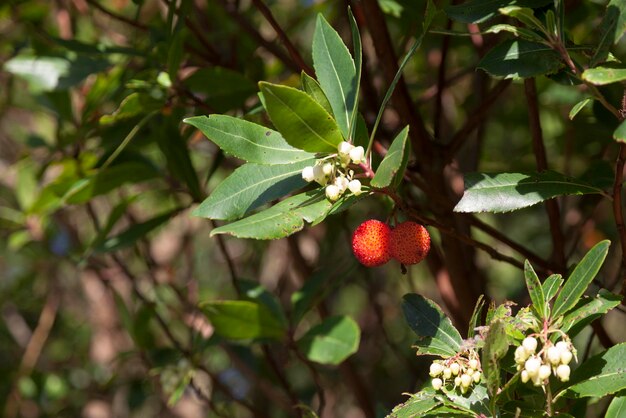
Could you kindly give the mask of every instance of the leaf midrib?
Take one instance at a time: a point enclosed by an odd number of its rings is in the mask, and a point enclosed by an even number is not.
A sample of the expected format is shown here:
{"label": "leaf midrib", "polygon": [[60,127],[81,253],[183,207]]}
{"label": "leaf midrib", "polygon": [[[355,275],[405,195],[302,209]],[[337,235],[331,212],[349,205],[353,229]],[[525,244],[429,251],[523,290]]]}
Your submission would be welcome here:
{"label": "leaf midrib", "polygon": [[[346,96],[337,70],[330,54],[330,46],[327,41],[324,29],[321,29],[320,33],[326,48],[327,56],[329,60],[333,70],[333,74],[335,77],[340,90],[344,105],[346,123],[349,125],[350,121],[349,115],[347,107]],[[351,126],[347,126],[349,132],[350,127]],[[331,105],[332,108],[332,102]]]}

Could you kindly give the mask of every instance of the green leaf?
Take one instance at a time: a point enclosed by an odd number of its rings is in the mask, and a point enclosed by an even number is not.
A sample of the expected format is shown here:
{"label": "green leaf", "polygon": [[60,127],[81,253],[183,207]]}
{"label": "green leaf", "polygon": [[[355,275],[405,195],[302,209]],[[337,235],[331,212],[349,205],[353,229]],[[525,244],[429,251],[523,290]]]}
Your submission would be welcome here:
{"label": "green leaf", "polygon": [[[514,26],[506,24],[497,24],[490,27],[480,34],[488,34],[492,33],[496,34],[503,31],[508,32],[512,34],[517,37],[533,42],[539,42],[543,41],[543,38],[535,32],[529,29],[521,27]],[[472,34],[467,33],[463,33],[464,36],[468,36]]]}
{"label": "green leaf", "polygon": [[245,120],[225,115],[211,115],[210,117],[200,116],[188,118],[183,121],[200,130],[206,137],[217,145],[228,154],[251,163],[264,164],[286,164],[314,158],[314,155],[295,148],[288,144],[279,132]]}
{"label": "green leaf", "polygon": [[389,148],[387,153],[377,169],[375,175],[371,181],[370,186],[378,188],[384,188],[392,185],[397,185],[402,180],[410,152],[410,142],[408,139],[408,133],[409,127],[407,126],[395,138]]}
{"label": "green leaf", "polygon": [[37,173],[39,168],[34,159],[26,158],[15,163],[14,167],[16,175],[16,183],[14,193],[20,208],[24,211],[28,211],[32,208],[36,201],[38,186],[38,182]]}
{"label": "green leaf", "polygon": [[136,92],[124,98],[117,109],[112,114],[101,116],[99,121],[101,125],[109,125],[141,115],[160,108],[163,106],[163,101],[155,99],[149,95]]}
{"label": "green leaf", "polygon": [[601,189],[553,171],[547,171],[539,173],[501,173],[497,174],[479,173],[469,173],[465,175],[465,193],[454,209],[457,212],[505,212],[524,208],[561,195],[599,194],[604,193]]}
{"label": "green leaf", "polygon": [[626,80],[626,68],[595,67],[585,70],[582,75],[583,80],[584,80],[595,85],[605,85],[620,82]]}
{"label": "green leaf", "polygon": [[318,14],[312,47],[313,65],[320,85],[333,109],[333,113],[345,139],[350,138],[352,117],[355,107],[358,84],[355,65],[351,55],[338,33],[331,27],[321,14]]}
{"label": "green leaf", "polygon": [[570,120],[573,120],[578,113],[588,104],[593,102],[593,98],[586,98],[575,104],[570,111],[568,116]]}
{"label": "green leaf", "polygon": [[553,318],[557,318],[560,315],[568,312],[576,304],[598,272],[606,257],[610,245],[610,241],[604,240],[595,245],[583,258],[566,281],[561,290],[554,303],[553,310]]}
{"label": "green leaf", "polygon": [[523,7],[516,6],[509,6],[499,9],[499,13],[508,16],[512,17],[518,20],[523,23],[530,28],[533,28],[541,30],[545,30],[544,26],[541,21],[534,16],[534,12],[531,8]]}
{"label": "green leaf", "polygon": [[312,77],[303,71],[301,74],[301,81],[302,89],[318,103],[331,115],[333,111],[327,97],[326,96],[319,83]]}
{"label": "green leaf", "polygon": [[216,334],[224,338],[234,340],[272,339],[277,340],[284,338],[286,328],[279,318],[274,315],[271,310],[261,303],[256,301],[252,301],[231,300],[229,301],[213,301],[200,304],[200,307],[209,319],[215,330]]}
{"label": "green leaf", "polygon": [[537,275],[529,261],[525,259],[524,268],[524,275],[527,287],[531,300],[533,309],[537,312],[540,318],[545,319],[546,317],[546,302],[541,283]]}
{"label": "green leaf", "polygon": [[576,335],[587,325],[607,312],[620,304],[622,297],[611,293],[601,288],[598,294],[594,297],[585,296],[577,302],[574,308],[564,316],[560,329],[572,338]]}
{"label": "green leaf", "polygon": [[131,226],[117,235],[107,238],[99,245],[95,247],[94,252],[105,253],[116,251],[131,246],[151,232],[168,221],[180,211],[180,209],[176,209],[150,219],[144,222],[138,223]]}
{"label": "green leaf", "polygon": [[495,396],[500,385],[500,361],[505,355],[508,349],[507,338],[504,321],[497,320],[490,323],[488,332],[486,337],[481,359],[481,363],[486,384],[489,392],[492,397],[492,402],[495,402]]}
{"label": "green leaf", "polygon": [[477,301],[471,317],[469,323],[468,329],[468,333],[467,337],[471,339],[474,335],[481,319],[482,313],[483,308],[485,303],[484,295],[480,295]]}
{"label": "green leaf", "polygon": [[612,347],[600,354],[590,358],[573,371],[570,381],[570,385],[567,389],[567,395],[574,397],[603,397],[617,392],[626,388],[626,374],[624,371],[624,358],[626,358],[626,343],[621,343]]}
{"label": "green leaf", "polygon": [[294,190],[304,187],[307,183],[302,178],[301,172],[303,168],[314,164],[315,160],[305,160],[298,163],[277,165],[263,165],[248,163],[236,169],[233,173],[217,186],[210,196],[201,203],[192,213],[195,216],[203,217],[211,219],[221,219],[228,220],[241,218],[254,209],[268,202],[286,195]]}
{"label": "green leaf", "polygon": [[338,144],[343,140],[341,133],[337,124],[328,112],[307,94],[299,90],[290,87],[261,82],[259,84],[265,102],[266,109],[273,123],[278,129],[289,144],[304,151],[315,152],[336,152]]}
{"label": "green leaf", "polygon": [[478,67],[495,77],[512,78],[524,78],[555,73],[563,65],[560,57],[556,51],[546,45],[529,41],[522,39],[505,41],[488,52],[479,63]]}
{"label": "green leaf", "polygon": [[450,320],[443,312],[436,303],[418,294],[408,294],[403,297],[402,308],[408,324],[418,337],[415,347],[417,348],[417,355],[425,355],[429,354],[447,357],[455,355],[459,350],[462,342],[462,338],[459,332],[452,324]]}
{"label": "green leaf", "polygon": [[464,23],[479,23],[492,18],[498,14],[498,10],[513,4],[517,6],[532,8],[536,8],[544,6],[552,2],[549,0],[520,0],[516,1],[508,0],[470,0],[458,5],[449,6],[445,8],[445,12],[450,18]]}
{"label": "green leaf", "polygon": [[605,418],[622,418],[626,417],[626,396],[618,396],[613,399],[610,404],[605,414]]}
{"label": "green leaf", "polygon": [[271,293],[262,285],[254,281],[243,279],[238,279],[238,285],[246,299],[261,303],[267,307],[280,322],[286,327],[288,326],[288,322],[283,310],[276,296]]}
{"label": "green leaf", "polygon": [[411,418],[420,417],[425,413],[433,409],[437,406],[441,404],[441,402],[435,398],[434,393],[423,391],[418,392],[420,393],[411,394],[409,399],[405,402],[394,407],[388,418]]}
{"label": "green leaf", "polygon": [[32,92],[38,93],[42,91],[65,90],[79,83],[91,74],[103,71],[109,67],[108,61],[100,59],[92,59],[81,55],[72,60],[60,57],[42,56],[37,57],[21,56],[17,56],[5,62],[3,67],[5,71],[14,74],[23,78],[27,81]]}
{"label": "green leaf", "polygon": [[626,31],[626,0],[612,0],[608,3],[606,12],[600,26],[602,33],[600,42],[597,47],[595,53],[590,62],[590,66],[594,67],[599,63],[604,62],[608,57],[610,48],[619,41]]}
{"label": "green leaf", "polygon": [[337,316],[327,318],[321,323],[312,328],[297,341],[298,347],[309,360],[322,364],[338,365],[358,350],[360,339],[360,329],[358,325],[354,320],[347,316]]}
{"label": "green leaf", "polygon": [[357,146],[357,130],[360,129],[360,122],[359,118],[362,118],[358,111],[358,107],[360,91],[360,83],[362,71],[362,43],[359,28],[350,6],[348,9],[348,15],[350,24],[354,54],[356,88],[354,104],[352,111],[352,117],[349,125],[350,129],[349,139]]}
{"label": "green leaf", "polygon": [[555,295],[556,295],[564,281],[560,274],[552,274],[545,280],[542,286],[545,297],[546,302],[550,302]]}
{"label": "green leaf", "polygon": [[[464,411],[468,412],[470,417],[483,416],[490,416],[489,401],[489,396],[487,392],[487,388],[484,385],[480,384],[472,387],[469,393],[464,395],[459,392],[458,388],[453,388],[451,391],[444,387],[442,391],[444,392],[446,396],[453,404],[448,406],[458,407],[463,409],[460,411],[454,411],[458,413]],[[441,416],[449,416],[447,415],[438,415]]]}
{"label": "green leaf", "polygon": [[243,107],[247,99],[257,92],[256,86],[252,81],[243,75],[234,71],[221,67],[212,66],[200,69],[184,80],[183,85],[193,92],[202,95],[202,100],[218,112],[226,112],[230,110]]}
{"label": "green leaf", "polygon": [[626,143],[626,121],[622,121],[618,127],[614,132],[613,137],[615,141],[623,143]]}
{"label": "green leaf", "polygon": [[276,239],[288,236],[304,228],[304,220],[311,222],[317,219],[330,210],[331,204],[323,195],[316,191],[312,191],[293,196],[268,209],[235,222],[216,228],[211,232],[211,236],[218,234],[230,234],[240,238],[267,239]]}

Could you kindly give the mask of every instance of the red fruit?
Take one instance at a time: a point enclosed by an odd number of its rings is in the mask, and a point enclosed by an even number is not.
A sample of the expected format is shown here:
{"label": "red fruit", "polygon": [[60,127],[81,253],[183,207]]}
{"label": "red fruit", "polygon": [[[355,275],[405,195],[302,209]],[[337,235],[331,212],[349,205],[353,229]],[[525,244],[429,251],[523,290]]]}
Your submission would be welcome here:
{"label": "red fruit", "polygon": [[353,252],[360,263],[368,267],[374,267],[382,265],[388,262],[391,257],[389,249],[391,230],[388,225],[380,221],[371,219],[364,222],[355,230],[352,239],[352,246]]}
{"label": "red fruit", "polygon": [[392,257],[401,263],[407,265],[416,264],[422,261],[428,253],[430,248],[430,236],[425,227],[415,222],[408,221],[399,224],[391,231],[390,246],[390,252]]}

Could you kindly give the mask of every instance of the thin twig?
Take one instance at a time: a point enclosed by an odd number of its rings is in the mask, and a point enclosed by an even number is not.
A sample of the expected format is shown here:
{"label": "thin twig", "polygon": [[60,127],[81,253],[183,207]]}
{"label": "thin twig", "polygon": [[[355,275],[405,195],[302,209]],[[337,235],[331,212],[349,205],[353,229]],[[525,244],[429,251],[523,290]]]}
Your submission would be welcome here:
{"label": "thin twig", "polygon": [[118,14],[107,9],[95,0],[87,0],[85,1],[104,14],[114,19],[125,23],[139,30],[144,31],[148,31],[149,29],[147,26],[135,20],[130,19],[124,16]]}

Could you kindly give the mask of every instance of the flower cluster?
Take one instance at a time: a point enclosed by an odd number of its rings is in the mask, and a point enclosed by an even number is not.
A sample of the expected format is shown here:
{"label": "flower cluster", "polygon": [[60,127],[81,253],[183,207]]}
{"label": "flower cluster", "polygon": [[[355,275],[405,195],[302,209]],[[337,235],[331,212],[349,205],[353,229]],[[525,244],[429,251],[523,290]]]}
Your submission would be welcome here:
{"label": "flower cluster", "polygon": [[302,172],[302,177],[305,181],[310,182],[314,181],[325,187],[325,192],[328,200],[335,201],[348,190],[355,195],[362,193],[360,181],[354,177],[354,172],[346,169],[350,163],[359,164],[365,161],[365,152],[362,146],[356,146],[344,141],[339,144],[338,149],[338,153],[326,158],[318,160],[314,166],[305,167]]}
{"label": "flower cluster", "polygon": [[480,382],[482,375],[479,359],[477,353],[472,350],[467,357],[457,356],[443,360],[435,360],[430,367],[430,376],[433,377],[432,381],[432,385],[435,390],[439,390],[447,384],[453,383],[454,388],[459,390],[464,394],[469,390],[472,385]]}
{"label": "flower cluster", "polygon": [[539,352],[537,352],[538,342],[536,338],[529,336],[524,339],[522,343],[515,351],[515,359],[518,371],[521,370],[521,380],[525,383],[531,380],[535,386],[541,386],[547,384],[549,378],[552,374],[557,377],[560,381],[565,382],[569,380],[570,372],[569,364],[574,356],[573,347],[569,341],[560,341],[555,344],[548,340]]}

